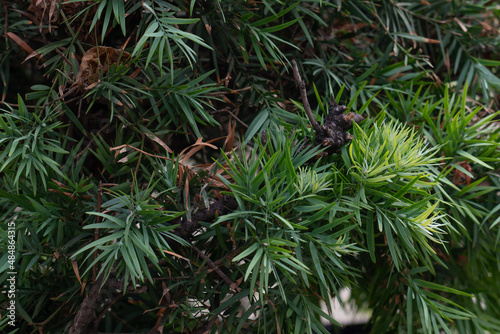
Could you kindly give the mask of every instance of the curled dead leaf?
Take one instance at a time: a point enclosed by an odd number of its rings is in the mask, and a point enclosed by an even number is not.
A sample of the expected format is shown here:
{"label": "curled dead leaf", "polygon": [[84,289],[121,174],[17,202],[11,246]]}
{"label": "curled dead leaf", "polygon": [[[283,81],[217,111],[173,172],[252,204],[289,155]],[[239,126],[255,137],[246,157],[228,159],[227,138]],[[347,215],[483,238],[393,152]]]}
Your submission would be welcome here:
{"label": "curled dead leaf", "polygon": [[73,85],[77,85],[80,90],[88,90],[88,87],[94,87],[98,82],[100,76],[106,73],[113,64],[119,64],[130,58],[130,54],[122,50],[117,49],[110,47],[98,46],[90,49],[83,55],[78,74]]}

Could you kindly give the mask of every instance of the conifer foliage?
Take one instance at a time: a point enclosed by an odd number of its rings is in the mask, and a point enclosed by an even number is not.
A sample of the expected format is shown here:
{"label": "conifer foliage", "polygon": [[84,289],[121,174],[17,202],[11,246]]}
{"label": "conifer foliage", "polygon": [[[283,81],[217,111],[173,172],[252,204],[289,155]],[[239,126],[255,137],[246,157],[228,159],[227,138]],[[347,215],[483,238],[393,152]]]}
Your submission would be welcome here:
{"label": "conifer foliage", "polygon": [[366,329],[374,333],[500,333],[500,191],[499,166],[500,8],[495,1],[438,1],[204,0],[5,0],[0,7],[0,77],[3,82],[0,109],[0,330],[4,333],[326,333],[341,326],[329,303],[344,289],[351,289],[350,302],[372,314]]}

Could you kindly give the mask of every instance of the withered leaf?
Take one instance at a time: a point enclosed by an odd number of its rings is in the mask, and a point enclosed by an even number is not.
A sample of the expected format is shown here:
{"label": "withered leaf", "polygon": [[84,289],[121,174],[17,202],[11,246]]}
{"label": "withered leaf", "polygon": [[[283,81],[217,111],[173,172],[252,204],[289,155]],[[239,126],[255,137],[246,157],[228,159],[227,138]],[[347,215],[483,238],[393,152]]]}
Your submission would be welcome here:
{"label": "withered leaf", "polygon": [[128,52],[110,47],[97,46],[90,49],[83,55],[78,74],[73,85],[78,85],[80,90],[87,89],[91,85],[98,82],[100,75],[105,74],[112,65],[121,63],[129,59],[130,55]]}

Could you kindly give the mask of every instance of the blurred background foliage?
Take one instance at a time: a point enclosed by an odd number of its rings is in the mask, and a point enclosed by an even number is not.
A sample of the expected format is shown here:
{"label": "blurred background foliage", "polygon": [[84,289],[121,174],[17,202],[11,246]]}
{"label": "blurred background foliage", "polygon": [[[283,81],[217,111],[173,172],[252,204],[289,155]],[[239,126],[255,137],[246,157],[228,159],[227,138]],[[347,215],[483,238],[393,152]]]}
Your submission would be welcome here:
{"label": "blurred background foliage", "polygon": [[[7,333],[167,332],[172,333],[328,333],[326,322],[339,329],[334,313],[320,304],[338,296],[339,289],[350,288],[353,302],[372,313],[366,331],[422,333],[500,333],[500,232],[499,203],[500,7],[496,1],[369,1],[111,0],[89,1],[26,0],[2,2],[0,9],[0,76],[2,83],[0,126],[0,232],[1,242],[0,281],[4,292],[9,272],[17,272],[17,329],[8,326],[6,294],[2,293],[0,329]],[[308,145],[314,135],[301,103],[289,62],[298,62],[316,120],[322,124],[333,99],[368,119],[351,130],[354,139],[337,154],[317,159],[321,150]],[[95,295],[92,286],[104,286],[93,304],[93,326],[77,327],[82,303]],[[16,262],[9,263],[9,227],[15,225]]]}

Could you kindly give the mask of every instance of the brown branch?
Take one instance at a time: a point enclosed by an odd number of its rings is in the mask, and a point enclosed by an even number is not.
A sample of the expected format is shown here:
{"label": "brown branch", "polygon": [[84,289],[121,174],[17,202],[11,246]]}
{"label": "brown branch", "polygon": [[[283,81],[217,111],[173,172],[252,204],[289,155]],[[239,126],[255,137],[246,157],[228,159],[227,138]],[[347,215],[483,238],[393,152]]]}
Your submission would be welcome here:
{"label": "brown branch", "polygon": [[83,150],[82,150],[75,156],[74,161],[76,161],[76,164],[78,164],[78,162],[83,153],[88,150],[89,147],[93,144],[95,140],[94,139],[96,136],[97,138],[99,134],[107,128],[108,128],[111,123],[108,123],[102,127],[95,135],[95,137],[92,137],[89,142]]}
{"label": "brown branch", "polygon": [[[323,146],[324,150],[318,155],[321,156],[338,153],[343,144],[354,138],[347,130],[353,127],[353,122],[358,123],[364,120],[364,117],[354,112],[345,113],[348,108],[343,105],[338,105],[335,100],[331,100],[329,112],[325,119],[323,124],[318,124],[313,115],[307,99],[305,84],[303,80],[301,79],[296,62],[292,60],[293,71],[294,77],[300,89],[301,96],[306,113],[315,131],[315,140],[312,144],[316,146]],[[301,150],[307,149],[311,144],[306,144],[301,147]]]}
{"label": "brown branch", "polygon": [[248,129],[249,126],[238,118],[233,112],[228,109],[227,112],[239,123],[244,127]]}
{"label": "brown branch", "polygon": [[79,310],[74,318],[72,326],[70,327],[69,334],[91,334],[97,332],[96,328],[92,328],[92,321],[94,317],[95,311],[100,294],[102,292],[100,288],[104,275],[101,275],[94,283],[90,289],[88,294],[83,301]]}
{"label": "brown branch", "polygon": [[253,88],[250,86],[247,87],[239,89],[230,89],[227,91],[221,91],[209,93],[206,95],[210,96],[214,96],[216,97],[220,96],[224,96],[227,94],[240,94],[238,93],[245,91],[250,90]]}
{"label": "brown branch", "polygon": [[304,108],[310,122],[317,134],[321,134],[323,132],[320,126],[313,116],[307,97],[305,83],[300,76],[298,69],[297,63],[293,60],[292,61],[293,71],[294,77],[299,87]]}
{"label": "brown branch", "polygon": [[220,199],[213,203],[206,209],[200,210],[192,215],[191,219],[185,219],[181,220],[179,227],[175,229],[175,233],[187,241],[192,235],[199,227],[199,221],[203,221],[207,222],[212,221],[218,216],[224,215],[224,214],[237,208],[238,205],[236,200],[233,196],[223,195]]}
{"label": "brown branch", "polygon": [[[100,321],[108,311],[110,307],[123,296],[123,283],[113,278],[108,278],[104,284],[102,283],[104,275],[102,273],[92,285],[88,294],[83,301],[80,308],[77,313],[69,330],[69,334],[105,334],[99,332],[97,329]],[[101,304],[101,296],[108,293],[115,296],[103,309],[98,315],[97,313],[97,309]],[[147,287],[143,286],[137,289],[132,285],[129,284],[126,289],[126,293],[144,293],[147,291]]]}
{"label": "brown branch", "polygon": [[168,319],[167,314],[168,316],[168,312],[166,312],[167,308],[165,307],[158,311],[159,315],[155,324],[152,329],[147,333],[150,334],[159,334],[163,332],[163,328]]}
{"label": "brown branch", "polygon": [[[12,103],[8,102],[1,100],[3,101],[0,101],[1,102],[6,105],[12,107],[19,107],[19,104]],[[26,108],[36,109],[38,107],[35,105],[25,105]]]}
{"label": "brown branch", "polygon": [[[123,283],[118,281],[115,279],[109,279],[107,282],[107,289],[113,293],[116,294],[113,298],[103,309],[95,318],[93,326],[97,328],[101,320],[109,310],[118,300],[124,296],[122,292],[123,288]],[[126,289],[126,292],[130,294],[138,294],[147,292],[147,286],[142,286],[136,289],[133,285],[129,284]]]}
{"label": "brown branch", "polygon": [[93,327],[97,329],[100,321],[105,315],[108,312],[112,305],[113,305],[123,296],[119,293],[114,296],[114,297],[103,309],[95,318],[93,322]]}
{"label": "brown branch", "polygon": [[206,324],[192,331],[193,334],[201,334],[210,333],[212,327],[217,319],[217,317],[215,316],[206,323]]}
{"label": "brown branch", "polygon": [[[230,109],[230,107],[225,107],[225,108],[217,110],[210,111],[210,115],[211,114],[229,113],[234,119],[240,123],[243,127],[248,128],[249,126],[238,118],[236,114],[233,113]],[[234,109],[236,110],[240,109],[238,108]]]}
{"label": "brown branch", "polygon": [[212,269],[217,275],[223,279],[225,283],[229,285],[230,289],[234,291],[238,291],[239,289],[235,283],[223,272],[215,265],[213,261],[212,261],[200,250],[194,245],[191,245],[192,248],[198,255],[202,260],[206,261],[208,267]]}
{"label": "brown branch", "polygon": [[[99,214],[101,212],[102,192],[102,181],[99,181],[98,191],[97,198],[97,207],[96,209]],[[95,282],[97,277],[97,263],[95,263],[92,270],[93,274],[92,278],[92,282]],[[96,228],[94,232],[94,241],[97,241],[99,237],[99,229]],[[97,247],[94,253],[94,259],[95,261],[98,256],[98,252]],[[96,216],[96,223],[97,225],[100,221],[100,216]]]}

